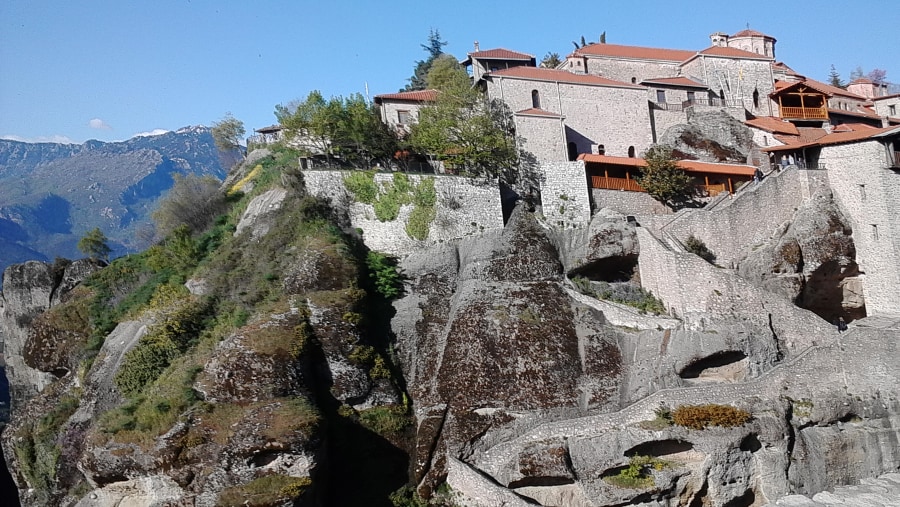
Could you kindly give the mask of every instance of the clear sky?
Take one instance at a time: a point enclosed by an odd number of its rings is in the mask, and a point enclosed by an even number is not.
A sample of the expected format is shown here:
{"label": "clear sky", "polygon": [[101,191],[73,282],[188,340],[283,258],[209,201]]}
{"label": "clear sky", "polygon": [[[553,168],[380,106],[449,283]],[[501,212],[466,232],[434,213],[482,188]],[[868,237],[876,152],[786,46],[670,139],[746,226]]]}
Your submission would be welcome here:
{"label": "clear sky", "polygon": [[825,81],[832,63],[845,79],[855,67],[886,69],[888,81],[900,82],[900,0],[873,0],[852,8],[847,1],[646,1],[545,1],[509,0],[401,1],[297,0],[293,1],[173,0],[135,1],[111,0],[1,0],[0,5],[0,137],[34,141],[82,142],[89,139],[123,140],[140,133],[214,122],[228,112],[244,122],[248,131],[275,123],[274,105],[305,97],[314,88],[326,96],[365,93],[366,82],[371,95],[394,92],[404,86],[416,61],[427,57],[420,46],[434,27],[449,44],[444,50],[462,59],[478,39],[481,49],[503,47],[542,56],[551,50],[565,56],[581,36],[595,42],[604,30],[610,43],[697,50],[709,46],[709,34],[718,30],[732,34],[748,26],[777,38],[776,57],[806,76]]}

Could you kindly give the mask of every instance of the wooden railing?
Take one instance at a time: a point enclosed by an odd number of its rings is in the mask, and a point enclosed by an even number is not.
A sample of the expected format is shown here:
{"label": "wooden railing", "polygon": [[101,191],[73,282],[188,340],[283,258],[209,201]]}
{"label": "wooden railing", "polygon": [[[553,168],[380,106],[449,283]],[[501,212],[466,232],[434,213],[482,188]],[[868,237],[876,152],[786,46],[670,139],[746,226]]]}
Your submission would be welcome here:
{"label": "wooden railing", "polygon": [[900,167],[900,151],[895,151],[894,153],[894,157],[892,163],[892,167]]}
{"label": "wooden railing", "polygon": [[819,119],[828,119],[828,113],[827,108],[823,107],[819,108],[795,107],[782,106],[780,109],[781,118]]}
{"label": "wooden railing", "polygon": [[639,192],[647,192],[632,179],[624,178],[619,178],[600,176],[591,176],[591,182],[592,188],[599,189],[621,190]]}

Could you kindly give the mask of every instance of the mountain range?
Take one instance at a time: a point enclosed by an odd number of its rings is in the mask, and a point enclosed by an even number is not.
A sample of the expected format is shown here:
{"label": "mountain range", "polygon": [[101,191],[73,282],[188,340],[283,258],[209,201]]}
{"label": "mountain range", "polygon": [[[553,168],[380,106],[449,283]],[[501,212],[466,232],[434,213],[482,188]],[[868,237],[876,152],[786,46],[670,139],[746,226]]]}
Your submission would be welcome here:
{"label": "mountain range", "polygon": [[119,142],[88,141],[82,144],[30,143],[0,139],[0,271],[11,264],[28,260],[52,260],[56,257],[77,258],[81,256],[76,247],[78,240],[86,231],[99,227],[109,239],[114,257],[149,246],[137,238],[137,231],[148,224],[159,199],[173,185],[173,174],[211,175],[219,179],[224,177],[235,154],[223,154],[216,148],[209,127],[192,126],[154,136],[142,136]]}

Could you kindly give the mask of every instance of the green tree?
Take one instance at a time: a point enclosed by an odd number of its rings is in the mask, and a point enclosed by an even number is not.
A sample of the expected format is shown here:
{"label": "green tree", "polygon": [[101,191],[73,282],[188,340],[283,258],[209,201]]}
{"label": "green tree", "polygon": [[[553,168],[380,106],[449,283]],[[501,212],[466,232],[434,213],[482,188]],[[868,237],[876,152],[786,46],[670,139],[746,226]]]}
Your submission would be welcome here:
{"label": "green tree", "polygon": [[403,91],[423,90],[427,87],[426,79],[428,74],[435,59],[439,56],[443,54],[443,47],[449,43],[443,40],[438,30],[432,28],[429,33],[427,44],[422,44],[421,47],[428,53],[428,57],[424,60],[417,61],[415,66],[413,75],[409,78],[409,82]]}
{"label": "green tree", "polygon": [[840,75],[832,63],[830,70],[828,78],[828,83],[833,86],[840,88],[843,88],[847,85],[842,80]]}
{"label": "green tree", "polygon": [[676,208],[681,207],[690,200],[693,194],[692,178],[677,166],[677,162],[673,155],[673,151],[671,147],[664,145],[654,145],[645,152],[643,156],[647,163],[646,167],[642,168],[642,174],[635,178],[638,184],[642,187],[655,199],[665,204]]}
{"label": "green tree", "polygon": [[559,66],[562,62],[559,54],[555,52],[548,52],[540,62],[540,67],[553,69]]}
{"label": "green tree", "polygon": [[342,99],[333,97],[327,101],[319,90],[312,90],[305,99],[286,106],[277,105],[275,114],[287,136],[300,146],[300,149],[309,155],[325,155],[327,165],[331,165],[335,154],[335,145],[333,141],[337,139],[342,120],[343,108]]}
{"label": "green tree", "polygon": [[419,113],[418,122],[411,127],[410,142],[416,151],[426,154],[431,158],[443,161],[448,167],[473,177],[499,178],[505,181],[515,180],[518,159],[511,113],[500,101],[488,102],[482,92],[470,86],[464,70],[458,66],[452,71],[457,73],[456,77],[449,76],[433,77],[434,82],[440,81],[444,87],[434,103],[422,108]]}
{"label": "green tree", "polygon": [[437,90],[455,90],[470,86],[471,82],[469,76],[460,65],[456,58],[451,55],[442,54],[434,60],[425,81],[427,88]]}
{"label": "green tree", "polygon": [[342,109],[339,115],[339,126],[334,143],[338,145],[348,161],[367,168],[371,167],[375,160],[387,161],[397,148],[397,137],[381,120],[377,109],[373,104],[369,104],[361,94],[357,93],[343,100]]}
{"label": "green tree", "polygon": [[157,210],[152,213],[152,217],[156,225],[157,234],[161,237],[166,237],[181,225],[185,225],[193,234],[203,231],[216,217],[224,212],[227,206],[225,194],[220,190],[220,182],[212,176],[202,176],[173,174],[175,182],[173,186],[161,201]]}
{"label": "green tree", "polygon": [[245,134],[245,130],[243,122],[233,117],[232,113],[228,112],[221,120],[214,122],[211,129],[211,133],[217,148],[222,152],[230,153],[236,151],[240,152],[243,156],[243,151],[240,144]]}
{"label": "green tree", "polygon": [[108,246],[108,240],[104,233],[97,227],[89,231],[81,238],[77,244],[77,248],[91,259],[97,261],[107,262],[112,249]]}

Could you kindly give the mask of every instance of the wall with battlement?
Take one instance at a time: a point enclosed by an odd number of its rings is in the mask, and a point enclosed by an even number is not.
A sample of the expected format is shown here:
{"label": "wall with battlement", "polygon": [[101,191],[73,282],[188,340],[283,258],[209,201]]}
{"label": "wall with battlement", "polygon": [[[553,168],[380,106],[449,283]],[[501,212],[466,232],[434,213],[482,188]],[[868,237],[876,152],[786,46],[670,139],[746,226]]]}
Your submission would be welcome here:
{"label": "wall with battlement", "polygon": [[541,199],[544,216],[550,226],[562,229],[580,226],[590,221],[591,211],[584,161],[574,162],[564,162],[546,163],[540,164],[544,179],[541,183]]}
{"label": "wall with battlement", "polygon": [[871,315],[885,313],[900,314],[900,221],[897,216],[900,205],[900,174],[888,168],[885,147],[879,141],[872,141],[822,147],[818,162],[826,164],[829,182],[835,198],[843,213],[849,218],[857,254],[857,261],[862,272],[867,313]]}
{"label": "wall with battlement", "polygon": [[[303,172],[306,187],[310,194],[327,198],[338,207],[346,207],[351,225],[362,230],[364,242],[370,249],[402,256],[436,243],[451,241],[468,236],[479,235],[486,231],[503,227],[503,216],[499,191],[496,183],[480,185],[467,178],[442,175],[409,175],[410,181],[417,185],[423,177],[433,177],[437,196],[436,213],[426,240],[415,240],[406,233],[406,225],[413,209],[412,205],[402,205],[398,218],[387,223],[376,220],[373,205],[356,202],[346,189],[343,182],[349,171],[330,171],[311,170]],[[392,182],[392,173],[376,173],[375,181],[380,184]]]}
{"label": "wall with battlement", "polygon": [[732,198],[727,198],[711,208],[681,210],[675,217],[652,217],[652,221],[642,223],[653,228],[667,232],[682,242],[692,235],[703,241],[716,256],[718,264],[729,268],[755,247],[767,241],[781,225],[792,218],[799,205],[818,191],[827,189],[827,176],[825,171],[801,170],[793,167],[785,171],[773,173],[760,184],[749,182]]}

